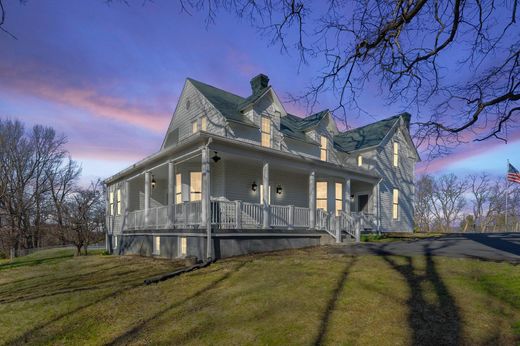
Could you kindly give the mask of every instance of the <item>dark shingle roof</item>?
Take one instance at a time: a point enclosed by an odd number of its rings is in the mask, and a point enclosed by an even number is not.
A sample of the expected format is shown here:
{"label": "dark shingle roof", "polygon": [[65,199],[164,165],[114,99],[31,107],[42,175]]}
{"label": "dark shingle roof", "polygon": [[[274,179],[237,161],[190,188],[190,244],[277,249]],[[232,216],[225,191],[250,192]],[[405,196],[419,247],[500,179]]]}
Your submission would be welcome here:
{"label": "dark shingle roof", "polygon": [[345,152],[349,152],[366,148],[378,145],[385,137],[399,119],[402,116],[408,125],[410,118],[410,114],[406,113],[403,113],[386,119],[361,127],[344,132],[333,137],[334,145],[337,149]]}
{"label": "dark shingle roof", "polygon": [[190,78],[187,79],[208,99],[208,101],[212,103],[223,116],[232,121],[254,125],[252,122],[239,111],[239,106],[246,100],[242,97],[234,94],[212,86],[195,80]]}

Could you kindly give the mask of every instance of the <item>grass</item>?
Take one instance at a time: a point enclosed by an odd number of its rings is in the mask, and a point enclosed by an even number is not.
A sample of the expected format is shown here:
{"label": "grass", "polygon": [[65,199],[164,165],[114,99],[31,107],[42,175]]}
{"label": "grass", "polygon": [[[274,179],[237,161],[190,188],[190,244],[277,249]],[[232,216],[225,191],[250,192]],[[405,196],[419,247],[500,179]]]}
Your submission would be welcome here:
{"label": "grass", "polygon": [[262,344],[291,345],[336,344],[386,345],[403,344],[481,344],[510,345],[520,343],[520,267],[509,264],[439,257],[415,257],[362,255],[354,257],[330,254],[326,247],[233,258],[219,261],[207,268],[186,274],[155,285],[143,286],[142,279],[173,270],[183,264],[179,262],[133,257],[93,256],[75,257],[62,251],[31,255],[33,259],[20,259],[17,265],[0,269],[0,344],[92,345],[103,344],[184,344],[195,345]]}

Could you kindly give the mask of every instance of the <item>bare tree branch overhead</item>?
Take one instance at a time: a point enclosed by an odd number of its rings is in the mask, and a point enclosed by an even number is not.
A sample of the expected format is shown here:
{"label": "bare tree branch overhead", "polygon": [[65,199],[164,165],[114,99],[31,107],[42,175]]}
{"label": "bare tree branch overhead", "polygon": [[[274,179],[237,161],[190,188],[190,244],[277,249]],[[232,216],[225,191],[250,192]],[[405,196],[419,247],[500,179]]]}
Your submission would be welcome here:
{"label": "bare tree branch overhead", "polygon": [[[270,44],[276,44],[284,53],[297,53],[301,65],[313,59],[321,68],[302,93],[290,96],[291,101],[303,103],[311,110],[317,107],[323,94],[334,94],[336,101],[333,110],[335,117],[348,127],[353,116],[370,114],[362,100],[369,88],[388,104],[399,104],[402,109],[415,115],[412,124],[416,142],[422,150],[430,153],[433,157],[447,153],[454,146],[471,141],[482,141],[494,138],[507,142],[512,131],[520,125],[520,25],[518,21],[518,0],[384,0],[336,0],[320,1],[290,0],[179,0],[179,10],[188,15],[198,12],[204,15],[206,26],[217,22],[222,12],[228,12],[251,23]],[[148,0],[105,0],[106,4],[119,3],[125,6],[160,5]],[[0,0],[0,28],[5,32],[5,1]]]}
{"label": "bare tree branch overhead", "polygon": [[443,154],[455,145],[472,140],[479,141],[495,138],[508,141],[508,130],[518,126],[520,91],[520,27],[517,22],[518,0],[488,1],[450,0],[419,0],[401,1],[354,0],[319,2],[288,0],[274,2],[269,0],[182,0],[182,8],[189,12],[195,10],[206,11],[210,22],[215,21],[218,9],[224,9],[249,20],[284,51],[297,51],[303,64],[309,57],[320,59],[323,68],[303,94],[292,96],[293,101],[302,102],[311,108],[317,106],[321,94],[332,91],[337,98],[334,115],[348,126],[349,117],[365,113],[360,97],[369,83],[377,86],[388,103],[399,102],[416,115],[414,124],[416,142],[435,156]]}

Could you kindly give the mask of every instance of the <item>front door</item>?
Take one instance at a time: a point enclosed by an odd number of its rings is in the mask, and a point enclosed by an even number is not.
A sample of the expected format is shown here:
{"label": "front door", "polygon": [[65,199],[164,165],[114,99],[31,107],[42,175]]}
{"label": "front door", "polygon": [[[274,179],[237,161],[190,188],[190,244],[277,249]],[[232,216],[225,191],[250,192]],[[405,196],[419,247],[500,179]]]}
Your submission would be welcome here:
{"label": "front door", "polygon": [[357,203],[358,207],[358,212],[367,212],[368,210],[368,195],[366,194],[362,194],[364,195],[358,195],[358,199]]}

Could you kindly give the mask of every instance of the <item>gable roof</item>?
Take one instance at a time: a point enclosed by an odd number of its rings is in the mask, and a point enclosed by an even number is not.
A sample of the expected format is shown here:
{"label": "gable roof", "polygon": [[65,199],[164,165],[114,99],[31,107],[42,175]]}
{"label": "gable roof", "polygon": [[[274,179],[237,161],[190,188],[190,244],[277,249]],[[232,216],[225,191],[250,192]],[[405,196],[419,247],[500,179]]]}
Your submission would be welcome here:
{"label": "gable roof", "polygon": [[242,97],[237,95],[190,78],[187,78],[198,91],[228,120],[249,125],[255,125],[239,111],[239,106],[246,100]]}
{"label": "gable roof", "polygon": [[406,113],[402,113],[386,119],[344,132],[333,137],[334,145],[337,149],[345,152],[349,152],[363,149],[379,145],[402,116],[403,118],[407,126],[408,126],[410,119],[410,114]]}

